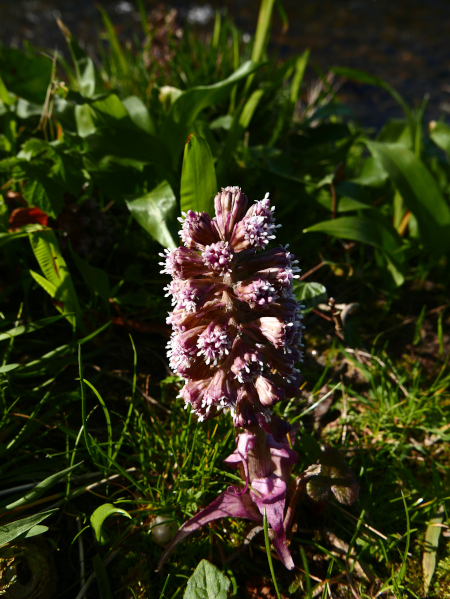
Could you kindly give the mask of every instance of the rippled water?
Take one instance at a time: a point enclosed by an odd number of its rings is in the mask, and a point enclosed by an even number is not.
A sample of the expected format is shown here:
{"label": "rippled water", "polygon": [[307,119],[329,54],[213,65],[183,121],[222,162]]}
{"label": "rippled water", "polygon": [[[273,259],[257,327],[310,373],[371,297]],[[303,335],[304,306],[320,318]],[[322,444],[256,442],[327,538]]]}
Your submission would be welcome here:
{"label": "rippled water", "polygon": [[[333,65],[359,67],[384,78],[400,92],[409,103],[420,102],[426,93],[430,95],[428,118],[437,118],[444,113],[450,114],[450,0],[283,0],[290,20],[290,28],[286,34],[281,33],[281,21],[276,18],[273,33],[273,46],[282,58],[310,47],[312,63],[324,70]],[[101,28],[99,14],[93,0],[0,0],[0,38],[4,44],[20,45],[22,39],[27,39],[33,44],[65,50],[65,42],[55,23],[55,17],[60,17],[89,51],[95,53]],[[238,26],[247,32],[254,33],[259,5],[258,0],[236,0],[200,2],[185,0],[173,0],[170,4],[179,10],[181,20],[188,20],[202,27],[211,26],[216,8],[227,8]],[[338,93],[347,101],[364,124],[378,126],[389,116],[400,116],[401,112],[387,93],[367,86],[347,82]],[[102,4],[108,11],[122,38],[141,33],[136,5],[132,0],[102,0]],[[316,75],[311,66],[306,76],[310,82]],[[153,0],[145,3],[150,8],[159,4]]]}

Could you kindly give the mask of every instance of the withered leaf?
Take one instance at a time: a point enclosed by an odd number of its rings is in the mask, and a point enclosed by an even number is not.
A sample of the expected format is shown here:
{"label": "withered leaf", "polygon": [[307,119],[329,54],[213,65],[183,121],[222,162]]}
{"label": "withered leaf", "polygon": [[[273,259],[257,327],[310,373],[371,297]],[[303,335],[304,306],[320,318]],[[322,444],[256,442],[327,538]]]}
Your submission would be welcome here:
{"label": "withered leaf", "polygon": [[320,503],[328,501],[330,497],[330,492],[341,503],[345,505],[350,505],[357,499],[358,493],[358,485],[355,477],[342,456],[338,451],[328,446],[322,453],[319,458],[318,463],[321,466],[320,473],[310,478],[306,485],[306,491],[308,495],[312,500]]}

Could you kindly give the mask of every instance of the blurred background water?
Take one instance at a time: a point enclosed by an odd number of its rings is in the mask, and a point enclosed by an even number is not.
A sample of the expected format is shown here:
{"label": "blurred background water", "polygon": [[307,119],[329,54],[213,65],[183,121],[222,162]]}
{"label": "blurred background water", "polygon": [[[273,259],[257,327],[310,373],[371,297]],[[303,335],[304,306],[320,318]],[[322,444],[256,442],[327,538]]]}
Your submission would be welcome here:
{"label": "blurred background water", "polygon": [[[289,18],[289,30],[283,34],[281,20],[275,15],[272,37],[272,50],[282,58],[301,51],[308,46],[311,50],[311,63],[324,71],[333,65],[357,67],[383,78],[400,92],[409,103],[420,103],[426,94],[430,95],[427,116],[436,120],[443,114],[450,114],[450,0],[282,0]],[[96,55],[101,31],[100,15],[94,0],[0,0],[0,39],[3,44],[20,47],[24,38],[34,45],[58,49],[67,55],[65,41],[56,24],[55,18],[60,17],[91,54]],[[216,9],[227,10],[238,27],[249,35],[255,32],[259,0],[196,1],[173,0],[164,4],[165,8],[175,7],[178,11],[180,25],[187,21],[205,32],[212,28]],[[401,110],[385,91],[347,81],[339,90],[340,97],[347,102],[363,125],[378,127],[389,117],[401,116]],[[123,41],[133,35],[143,36],[136,5],[132,0],[102,0],[101,5],[105,6]],[[310,65],[305,80],[310,83],[318,75]],[[156,1],[146,0],[145,4],[150,10],[160,4]]]}

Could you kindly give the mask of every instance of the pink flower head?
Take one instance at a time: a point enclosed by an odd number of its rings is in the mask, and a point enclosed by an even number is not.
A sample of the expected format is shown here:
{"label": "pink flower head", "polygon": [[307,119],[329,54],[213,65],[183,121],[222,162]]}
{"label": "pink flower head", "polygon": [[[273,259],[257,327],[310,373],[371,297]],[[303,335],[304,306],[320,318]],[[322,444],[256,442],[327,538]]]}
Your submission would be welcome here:
{"label": "pink flower head", "polygon": [[183,214],[180,236],[185,246],[164,252],[163,271],[173,277],[166,289],[175,307],[168,320],[174,331],[168,347],[171,368],[184,378],[185,386],[181,395],[201,420],[209,419],[222,410],[230,410],[236,427],[259,426],[272,433],[278,441],[290,426],[272,415],[272,408],[279,400],[299,394],[300,377],[294,365],[301,357],[300,349],[302,328],[298,305],[293,294],[292,284],[298,270],[294,256],[284,247],[265,248],[275,237],[277,227],[268,194],[247,209],[248,199],[238,187],[227,187],[215,196],[215,216],[189,211]]}

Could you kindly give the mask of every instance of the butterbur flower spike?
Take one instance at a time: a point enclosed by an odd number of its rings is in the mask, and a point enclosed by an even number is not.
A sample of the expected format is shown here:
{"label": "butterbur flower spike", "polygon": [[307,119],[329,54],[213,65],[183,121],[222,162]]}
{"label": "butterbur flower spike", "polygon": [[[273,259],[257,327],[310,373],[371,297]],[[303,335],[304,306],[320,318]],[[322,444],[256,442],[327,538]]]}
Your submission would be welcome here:
{"label": "butterbur flower spike", "polygon": [[264,249],[267,243],[275,238],[274,210],[268,197],[256,202],[246,211],[248,199],[238,187],[227,187],[214,198],[216,215],[212,220],[207,213],[188,212],[183,214],[180,236],[185,246],[161,253],[163,271],[174,278],[166,289],[175,308],[169,317],[173,332],[168,348],[172,368],[184,379],[187,386],[200,379],[211,379],[221,370],[231,377],[221,395],[211,396],[212,403],[203,401],[204,388],[200,385],[195,386],[196,392],[182,393],[201,421],[216,416],[217,408],[231,410],[236,428],[253,426],[258,422],[264,422],[263,428],[279,441],[279,427],[268,410],[280,399],[291,398],[298,394],[298,385],[292,385],[292,381],[299,382],[295,365],[301,358],[302,327],[299,306],[293,294],[292,283],[298,275],[297,262],[287,248]]}
{"label": "butterbur flower spike", "polygon": [[227,187],[215,196],[215,216],[187,211],[180,220],[182,227],[179,233],[184,246],[160,254],[164,272],[174,277],[166,289],[174,307],[168,319],[174,330],[167,347],[171,368],[185,380],[180,395],[202,422],[230,410],[235,428],[244,429],[236,438],[237,450],[226,462],[240,467],[245,474],[244,488],[239,491],[231,487],[208,507],[182,526],[166,550],[160,565],[180,540],[209,521],[225,517],[244,517],[261,522],[265,510],[274,535],[274,546],[286,567],[292,569],[294,565],[287,547],[283,521],[287,478],[297,457],[285,440],[291,425],[272,414],[272,408],[279,401],[299,395],[300,375],[294,364],[302,360],[302,329],[300,308],[293,293],[292,281],[299,276],[297,262],[286,247],[265,248],[275,237],[277,227],[268,194],[247,209],[248,199],[238,187]]}

